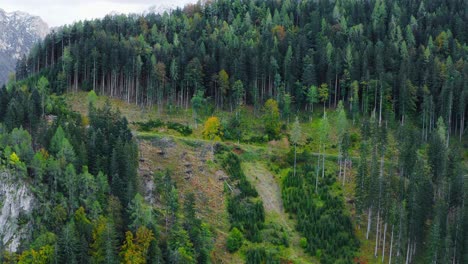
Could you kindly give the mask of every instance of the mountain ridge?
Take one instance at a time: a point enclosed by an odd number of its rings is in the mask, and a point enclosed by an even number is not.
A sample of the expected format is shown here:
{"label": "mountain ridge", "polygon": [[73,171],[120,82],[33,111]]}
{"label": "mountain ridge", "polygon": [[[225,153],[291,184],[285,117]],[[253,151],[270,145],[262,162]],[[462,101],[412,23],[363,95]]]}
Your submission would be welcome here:
{"label": "mountain ridge", "polygon": [[15,70],[16,61],[24,54],[28,54],[30,50],[36,42],[43,38],[49,33],[49,27],[45,21],[38,16],[32,15],[22,11],[8,12],[0,8],[0,77],[0,85],[6,82],[9,74]]}

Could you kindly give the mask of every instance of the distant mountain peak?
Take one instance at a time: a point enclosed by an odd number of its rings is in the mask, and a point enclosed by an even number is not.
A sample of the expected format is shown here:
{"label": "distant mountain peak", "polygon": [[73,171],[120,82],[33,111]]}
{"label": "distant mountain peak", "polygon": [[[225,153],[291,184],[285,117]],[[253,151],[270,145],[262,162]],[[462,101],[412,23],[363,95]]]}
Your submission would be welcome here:
{"label": "distant mountain peak", "polygon": [[179,6],[175,4],[157,4],[159,5],[154,5],[150,7],[145,11],[144,10],[144,14],[151,14],[153,13],[158,14],[162,14],[166,12],[170,13],[171,11],[176,9]]}
{"label": "distant mountain peak", "polygon": [[24,54],[28,54],[31,47],[39,40],[43,38],[48,34],[49,30],[47,23],[42,20],[39,16],[32,15],[21,11],[7,12],[0,8],[0,85],[6,82],[9,73],[14,71],[17,59],[21,57]]}

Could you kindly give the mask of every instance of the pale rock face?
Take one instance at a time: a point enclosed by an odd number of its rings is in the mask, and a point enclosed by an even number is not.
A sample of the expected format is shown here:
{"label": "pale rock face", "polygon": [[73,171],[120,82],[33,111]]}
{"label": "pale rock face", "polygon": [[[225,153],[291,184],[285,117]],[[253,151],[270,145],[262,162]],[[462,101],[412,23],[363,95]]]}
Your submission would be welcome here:
{"label": "pale rock face", "polygon": [[24,223],[20,225],[18,221],[21,215],[28,215],[32,213],[34,202],[34,197],[26,184],[12,175],[9,171],[0,171],[0,239],[6,250],[12,252],[16,252],[20,245],[21,240],[27,237],[30,230],[30,223]]}
{"label": "pale rock face", "polygon": [[9,73],[14,72],[17,59],[21,58],[23,54],[27,55],[34,44],[45,37],[49,31],[48,25],[38,16],[33,16],[23,12],[14,12],[8,13],[0,8],[0,85],[4,84],[7,80]]}

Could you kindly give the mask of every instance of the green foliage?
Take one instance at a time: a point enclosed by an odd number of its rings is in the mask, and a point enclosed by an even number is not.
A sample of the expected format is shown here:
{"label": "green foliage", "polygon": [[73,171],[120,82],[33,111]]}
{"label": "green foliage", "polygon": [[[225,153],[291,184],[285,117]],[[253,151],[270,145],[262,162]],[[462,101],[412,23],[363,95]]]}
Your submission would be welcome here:
{"label": "green foliage", "polygon": [[192,108],[194,112],[194,117],[196,123],[197,121],[197,116],[203,108],[206,102],[206,101],[204,97],[204,91],[202,90],[197,90],[193,96],[191,100]]}
{"label": "green foliage", "polygon": [[289,242],[290,236],[289,238],[290,235],[282,226],[276,223],[272,222],[268,222],[261,231],[261,241],[264,243],[268,243],[272,245],[277,246],[289,247],[290,241]]}
{"label": "green foliage", "polygon": [[92,235],[93,241],[91,245],[90,244],[91,250],[90,254],[91,254],[92,263],[118,263],[117,251],[118,245],[117,237],[114,225],[104,217],[101,216],[94,224]]}
{"label": "green foliage", "polygon": [[93,106],[95,106],[98,99],[98,98],[94,90],[91,90],[87,95],[87,99],[88,105]]}
{"label": "green foliage", "polygon": [[318,89],[318,96],[321,102],[325,103],[328,99],[329,93],[329,89],[328,84],[324,83],[323,84],[322,83]]}
{"label": "green foliage", "polygon": [[134,123],[138,125],[138,130],[141,131],[147,132],[151,131],[156,128],[158,128],[164,126],[165,123],[159,119],[155,120],[149,120],[145,122],[136,122]]}
{"label": "green foliage", "polygon": [[149,228],[153,227],[153,222],[154,218],[153,213],[153,209],[148,205],[146,203],[141,195],[137,193],[134,198],[131,202],[129,206],[129,210],[130,222],[129,227],[133,229],[133,230],[137,230],[139,227],[144,226]]}
{"label": "green foliage", "polygon": [[229,234],[226,241],[226,246],[228,251],[232,253],[237,251],[242,245],[244,240],[244,238],[241,232],[235,227],[229,232]]}
{"label": "green foliage", "polygon": [[188,126],[183,125],[179,123],[173,122],[168,122],[167,124],[167,128],[178,132],[184,136],[188,136],[192,134],[193,130]]}
{"label": "green foliage", "polygon": [[197,263],[210,263],[210,254],[213,247],[213,235],[211,231],[209,226],[198,218],[195,206],[195,197],[193,193],[189,193],[185,198],[184,209],[184,221],[183,225],[189,236],[194,248],[194,257],[197,261]]}
{"label": "green foliage", "polygon": [[238,107],[242,105],[243,98],[245,95],[245,90],[243,82],[240,80],[236,80],[238,81],[235,81],[232,87],[233,92],[232,95],[233,99],[234,107]]}
{"label": "green foliage", "polygon": [[302,134],[301,127],[297,115],[293,124],[293,126],[291,130],[291,134],[290,138],[292,143],[295,145],[296,145],[300,142]]}
{"label": "green foliage", "polygon": [[25,251],[19,256],[18,264],[46,264],[53,263],[54,257],[54,247],[50,245],[48,245],[41,248],[37,251],[33,249]]}
{"label": "green foliage", "polygon": [[315,85],[312,85],[308,88],[307,93],[307,101],[310,106],[313,107],[313,103],[314,104],[319,102],[319,96],[317,88]]}
{"label": "green foliage", "polygon": [[301,248],[306,249],[307,249],[308,245],[307,238],[303,237],[301,237],[300,242],[300,244]]}
{"label": "green foliage", "polygon": [[192,134],[193,130],[188,126],[175,122],[169,122],[165,123],[159,119],[155,119],[157,120],[149,120],[145,122],[135,122],[135,123],[138,127],[139,132],[140,131],[147,132],[153,131],[151,130],[165,126],[169,129],[173,130],[177,132],[178,132],[184,136],[188,136]]}
{"label": "green foliage", "polygon": [[245,253],[246,257],[246,263],[249,264],[260,264],[264,263],[273,264],[277,264],[281,263],[282,260],[277,249],[263,245],[255,245],[248,248]]}
{"label": "green foliage", "polygon": [[228,124],[223,124],[223,138],[226,139],[231,140],[244,141],[243,137],[246,132],[246,126],[245,122],[246,122],[243,117],[236,114],[236,115],[231,116],[227,123]]}
{"label": "green foliage", "polygon": [[[281,125],[279,111],[284,119],[318,102],[340,107],[338,116],[331,115],[330,122],[338,121],[336,138],[324,114],[318,133],[309,142],[319,141],[321,155],[328,149],[330,140],[339,139],[341,156],[361,154],[356,182],[356,219],[363,218],[362,212],[373,212],[370,222],[375,226],[376,214],[384,222],[395,227],[399,237],[397,262],[404,262],[404,250],[410,243],[418,245],[414,262],[424,255],[426,262],[466,263],[466,205],[463,196],[465,170],[458,147],[463,145],[466,123],[467,37],[464,1],[414,1],[409,4],[403,1],[220,1],[195,4],[167,15],[121,15],[71,24],[51,33],[18,62],[16,81],[12,79],[0,92],[1,152],[2,164],[21,173],[33,190],[38,206],[34,214],[34,231],[31,239],[49,230],[57,236],[57,243],[31,248],[24,242],[24,262],[38,262],[54,247],[54,262],[87,263],[103,259],[89,253],[95,240],[92,235],[102,216],[114,224],[119,241],[133,220],[129,206],[139,190],[137,178],[138,150],[126,120],[108,104],[101,109],[89,108],[89,128],[59,94],[74,89],[92,90],[145,107],[158,103],[158,109],[180,110],[189,107],[192,98],[203,91],[204,106],[234,110],[243,103],[257,115],[262,103],[266,102],[262,121],[265,131],[245,133],[250,127],[237,118],[229,121],[222,131],[226,138],[247,142],[263,143],[280,137]],[[342,198],[327,163],[327,176],[320,179],[320,189],[312,193],[315,167],[300,167],[298,177],[286,176],[283,191],[286,207],[297,215],[299,228],[307,240],[307,251],[326,263],[350,262],[355,248],[348,217],[343,216]],[[159,196],[168,203],[166,212],[158,212],[167,218],[167,232],[149,244],[146,262],[206,262],[209,247],[207,226],[183,224],[178,207],[178,189],[171,183]],[[240,166],[234,164],[233,177],[228,182],[234,190],[228,196],[228,208],[232,223],[250,240],[265,240],[273,236],[262,223],[262,205],[254,189],[238,171]],[[358,138],[342,121],[344,111],[349,111],[355,122],[359,116],[367,127]],[[269,256],[270,249],[256,246],[245,255],[251,263],[277,261]],[[187,136],[193,132],[188,126],[168,124],[167,127]],[[305,151],[298,159],[299,163],[311,163],[313,156]],[[349,144],[363,139],[360,152]],[[16,257],[13,253],[3,258],[6,263],[14,262]],[[326,156],[330,160],[337,146],[332,146]],[[22,215],[20,220],[24,225],[31,217]],[[366,125],[372,110],[375,118]],[[79,207],[81,218],[72,213]],[[193,104],[195,114],[200,104]],[[151,129],[157,124],[149,124],[145,129]]]}
{"label": "green foliage", "polygon": [[325,178],[321,180],[317,195],[315,192],[315,174],[315,169],[308,165],[301,165],[296,176],[291,172],[283,179],[282,190],[282,195],[285,208],[287,211],[296,215],[298,223],[297,230],[303,234],[307,246],[305,250],[314,255],[318,249],[324,252],[320,259],[322,263],[333,263],[339,261],[351,262],[358,247],[358,242],[354,235],[351,220],[345,212],[344,201],[343,197],[332,193],[332,186],[336,179],[328,173]]}
{"label": "green foliage", "polygon": [[232,226],[237,228],[242,231],[245,237],[251,241],[257,242],[261,240],[261,236],[260,232],[263,227],[265,218],[265,214],[262,201],[257,198],[258,194],[254,187],[250,184],[242,170],[241,166],[241,162],[238,156],[232,152],[228,152],[223,158],[222,165],[225,170],[228,174],[231,182],[229,185],[235,184],[235,188],[239,190],[238,194],[234,193],[232,187],[228,187],[230,192],[228,193],[227,204],[227,209],[230,216],[230,221]]}
{"label": "green foliage", "polygon": [[45,113],[45,101],[49,92],[49,82],[47,78],[43,76],[42,75],[39,79],[39,80],[37,83],[37,88],[41,96],[42,114],[43,116]]}
{"label": "green foliage", "polygon": [[256,197],[259,195],[255,189],[250,183],[247,179],[246,176],[242,170],[241,165],[241,161],[239,157],[235,154],[231,152],[228,152],[222,161],[222,165],[232,181],[238,181],[237,185],[241,192],[241,196],[247,196]]}
{"label": "green foliage", "polygon": [[280,131],[280,119],[278,104],[275,100],[271,99],[270,99],[265,102],[265,104],[263,108],[263,117],[262,117],[265,130],[266,134],[268,135],[270,139],[276,139],[279,137]]}

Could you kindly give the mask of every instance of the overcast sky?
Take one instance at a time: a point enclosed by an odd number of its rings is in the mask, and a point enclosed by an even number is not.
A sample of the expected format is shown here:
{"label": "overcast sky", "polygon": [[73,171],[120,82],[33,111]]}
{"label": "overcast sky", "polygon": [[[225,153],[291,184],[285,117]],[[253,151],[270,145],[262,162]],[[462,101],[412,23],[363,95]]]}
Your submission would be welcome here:
{"label": "overcast sky", "polygon": [[187,3],[192,2],[196,2],[196,0],[115,0],[43,0],[39,1],[35,0],[0,0],[0,7],[8,12],[19,11],[23,11],[31,14],[40,16],[44,21],[48,23],[50,27],[54,27],[66,24],[70,24],[76,21],[87,19],[100,18],[114,11],[121,13],[140,13],[152,6],[182,6]]}

